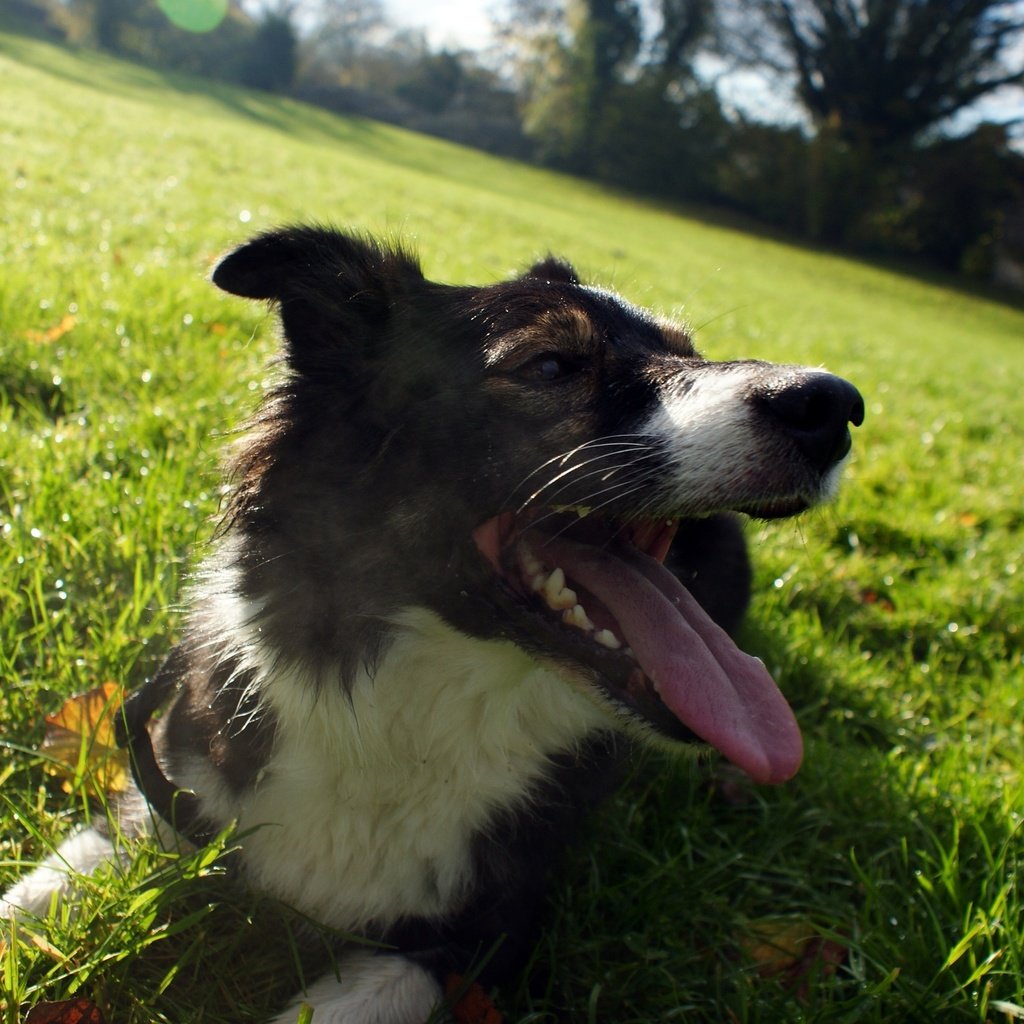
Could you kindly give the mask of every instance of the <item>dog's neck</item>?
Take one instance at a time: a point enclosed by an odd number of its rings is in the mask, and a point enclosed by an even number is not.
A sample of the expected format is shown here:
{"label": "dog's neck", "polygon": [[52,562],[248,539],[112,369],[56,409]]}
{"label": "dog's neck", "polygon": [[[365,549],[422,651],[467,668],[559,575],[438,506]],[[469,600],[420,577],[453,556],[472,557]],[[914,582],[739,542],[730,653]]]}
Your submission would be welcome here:
{"label": "dog's neck", "polygon": [[[219,635],[237,638],[231,656],[258,697],[255,718],[251,700],[225,730],[238,744],[265,719],[274,723],[273,750],[248,787],[211,786],[209,765],[195,764],[180,782],[203,792],[218,820],[236,819],[243,834],[245,868],[255,885],[331,926],[349,929],[387,925],[400,918],[433,916],[457,906],[472,877],[472,844],[497,812],[524,806],[546,775],[556,754],[575,751],[589,735],[609,728],[609,718],[591,699],[511,643],[466,637],[426,609],[406,609],[389,625],[390,639],[372,672],[364,667],[348,687],[321,677],[309,665],[283,661],[260,634],[258,606],[222,593],[205,614],[220,619]],[[307,836],[308,840],[282,849],[283,836]]]}

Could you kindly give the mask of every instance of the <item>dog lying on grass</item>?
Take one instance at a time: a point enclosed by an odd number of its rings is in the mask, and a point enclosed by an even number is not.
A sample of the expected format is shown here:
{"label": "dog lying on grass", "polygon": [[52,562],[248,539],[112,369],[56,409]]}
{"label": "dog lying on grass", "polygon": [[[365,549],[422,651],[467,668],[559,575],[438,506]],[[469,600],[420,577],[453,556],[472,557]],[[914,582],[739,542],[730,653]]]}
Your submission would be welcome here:
{"label": "dog lying on grass", "polygon": [[[233,488],[216,542],[193,587],[184,637],[155,677],[128,704],[122,725],[143,797],[126,800],[121,828],[145,830],[154,816],[197,844],[235,821],[243,838],[237,870],[246,882],[327,925],[383,944],[342,953],[340,968],[302,994],[320,1022],[421,1024],[442,1001],[444,980],[486,958],[479,980],[490,987],[520,972],[537,934],[548,864],[590,806],[609,788],[633,741],[655,740],[696,750],[714,747],[759,783],[782,783],[798,770],[803,746],[793,714],[761,662],[741,652],[729,637],[748,604],[749,570],[735,511],[763,519],[793,515],[833,496],[863,403],[851,384],[818,370],[748,361],[713,363],[700,358],[687,331],[581,282],[570,265],[550,257],[513,280],[480,288],[432,284],[405,250],[324,228],[296,227],[261,235],[226,256],[213,272],[213,283],[233,294],[275,303],[281,322],[285,372],[235,453]],[[109,838],[90,827],[6,893],[0,912],[44,915],[54,894],[73,897],[73,879],[115,856]],[[294,1005],[275,1019],[294,1021]]]}

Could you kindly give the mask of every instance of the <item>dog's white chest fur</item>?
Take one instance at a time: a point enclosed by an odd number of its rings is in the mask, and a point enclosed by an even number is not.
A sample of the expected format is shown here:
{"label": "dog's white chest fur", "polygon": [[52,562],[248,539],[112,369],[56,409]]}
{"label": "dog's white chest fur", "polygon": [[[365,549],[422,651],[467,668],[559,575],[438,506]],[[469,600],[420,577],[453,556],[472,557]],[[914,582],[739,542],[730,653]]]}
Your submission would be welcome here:
{"label": "dog's white chest fur", "polygon": [[244,837],[246,870],[255,884],[317,919],[338,928],[357,928],[371,921],[381,924],[403,917],[451,912],[470,880],[471,839],[497,809],[514,806],[544,774],[550,755],[570,747],[594,729],[608,727],[607,718],[585,697],[509,643],[479,641],[455,632],[430,612],[415,609],[403,615],[398,633],[373,678],[361,675],[348,697],[339,687],[316,690],[290,672],[263,679],[264,697],[276,716],[278,742],[254,789],[233,809]]}

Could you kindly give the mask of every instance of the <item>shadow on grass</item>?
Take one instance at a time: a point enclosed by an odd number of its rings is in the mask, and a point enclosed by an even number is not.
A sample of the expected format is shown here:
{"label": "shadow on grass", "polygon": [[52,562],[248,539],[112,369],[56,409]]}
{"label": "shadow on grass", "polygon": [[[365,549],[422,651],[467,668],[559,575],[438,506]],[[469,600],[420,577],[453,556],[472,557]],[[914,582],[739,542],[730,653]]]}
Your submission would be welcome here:
{"label": "shadow on grass", "polygon": [[[831,665],[810,658],[792,687],[809,743],[806,763],[797,778],[780,788],[760,789],[714,764],[701,768],[657,750],[637,757],[627,787],[597,817],[584,842],[569,853],[555,896],[556,924],[540,942],[535,959],[544,989],[519,991],[520,1009],[568,1020],[587,1019],[645,1021],[675,1018],[711,1022],[831,1021],[978,1020],[976,981],[980,974],[993,998],[1018,999],[1022,980],[997,962],[1015,958],[1013,935],[997,936],[1007,890],[1014,877],[1014,830],[1002,807],[969,806],[928,776],[934,738],[901,734],[899,721],[878,721],[876,707],[848,681],[830,679]],[[784,927],[804,922],[839,944],[845,955],[835,975],[809,973],[802,986],[750,959],[750,929]],[[787,646],[780,628],[753,625],[746,639],[768,659]],[[902,757],[914,770],[893,770]]]}

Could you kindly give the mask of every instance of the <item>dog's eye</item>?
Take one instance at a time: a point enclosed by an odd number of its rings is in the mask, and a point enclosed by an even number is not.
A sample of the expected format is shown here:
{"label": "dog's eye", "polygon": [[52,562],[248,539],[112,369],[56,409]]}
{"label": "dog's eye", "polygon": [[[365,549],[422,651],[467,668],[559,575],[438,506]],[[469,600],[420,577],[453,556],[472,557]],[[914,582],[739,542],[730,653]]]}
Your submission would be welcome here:
{"label": "dog's eye", "polygon": [[577,369],[577,365],[570,359],[558,353],[548,352],[537,356],[529,361],[520,368],[519,375],[526,380],[537,382],[552,382],[570,375]]}

